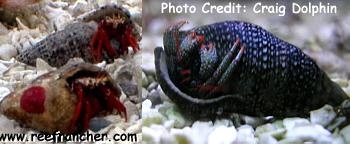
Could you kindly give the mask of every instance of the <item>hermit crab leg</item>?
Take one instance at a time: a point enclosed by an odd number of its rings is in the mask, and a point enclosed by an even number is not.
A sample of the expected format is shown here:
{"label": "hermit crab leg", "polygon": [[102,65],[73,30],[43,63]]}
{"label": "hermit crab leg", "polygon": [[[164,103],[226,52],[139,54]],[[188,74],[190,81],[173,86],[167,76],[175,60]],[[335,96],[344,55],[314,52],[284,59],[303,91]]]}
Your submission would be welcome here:
{"label": "hermit crab leg", "polygon": [[72,117],[71,122],[72,128],[74,128],[79,118],[80,114],[82,110],[83,100],[84,95],[83,88],[82,84],[78,83],[79,82],[74,82],[73,85],[73,90],[76,94],[77,98],[77,103],[74,111],[73,118]]}
{"label": "hermit crab leg", "polygon": [[218,82],[219,85],[225,84],[229,78],[229,76],[231,76],[234,70],[237,66],[237,64],[241,58],[242,55],[245,49],[245,47],[243,46],[241,46],[240,50],[236,57],[229,66]]}
{"label": "hermit crab leg", "polygon": [[83,119],[83,130],[87,130],[89,127],[89,122],[91,118],[91,111],[92,111],[90,102],[89,100],[85,100],[84,103],[84,107],[85,113]]}
{"label": "hermit crab leg", "polygon": [[118,100],[117,101],[116,96],[118,96],[117,92],[115,92],[112,88],[112,90],[105,86],[100,86],[99,88],[102,93],[106,95],[105,96],[108,106],[106,107],[110,108],[110,106],[111,106],[115,108],[124,116],[126,121],[127,121],[127,114],[125,106]]}
{"label": "hermit crab leg", "polygon": [[[113,49],[110,42],[110,38],[109,38],[107,33],[102,27],[101,30],[100,37],[103,39],[99,42],[103,44],[105,44],[100,47],[99,45],[99,49],[104,49],[107,51],[107,55],[111,58],[114,58],[117,54],[114,48]],[[105,23],[107,22],[103,20],[101,23],[103,23],[100,25],[108,25]],[[100,50],[101,51],[100,55],[101,53],[102,55],[102,50]]]}
{"label": "hermit crab leg", "polygon": [[[127,52],[128,50],[128,46],[130,46],[136,54],[140,49],[138,43],[137,45],[137,40],[133,35],[133,31],[132,27],[127,23],[129,22],[125,22],[123,23],[118,24],[116,29],[115,30],[112,34],[115,39],[120,42],[119,49],[119,51],[124,52]],[[110,49],[113,50],[114,52],[114,49]],[[125,53],[121,53],[123,54]]]}
{"label": "hermit crab leg", "polygon": [[204,84],[205,85],[210,85],[216,83],[216,81],[218,81],[220,77],[224,71],[224,69],[225,71],[231,62],[232,62],[233,56],[234,51],[236,51],[236,49],[238,46],[240,42],[239,39],[237,39],[231,49],[220,64],[217,69],[213,74],[213,76],[208,79]]}
{"label": "hermit crab leg", "polygon": [[245,48],[246,47],[242,46],[241,45],[240,50],[236,57],[229,66],[221,77],[218,82],[218,86],[211,90],[211,92],[207,95],[210,96],[214,93],[218,91],[219,88],[220,90],[220,86],[224,85],[228,80],[229,82],[229,77],[232,76],[233,73],[235,69],[236,68],[239,61],[240,60],[243,53],[245,49]]}
{"label": "hermit crab leg", "polygon": [[125,34],[125,39],[128,40],[129,40],[129,44],[132,48],[135,53],[139,51],[140,49],[138,43],[137,45],[137,40],[133,38],[132,33],[132,28],[129,26],[127,26]]}
{"label": "hermit crab leg", "polygon": [[102,58],[101,57],[100,53],[102,53],[102,47],[99,46],[103,43],[99,43],[98,39],[100,38],[100,32],[102,31],[98,31],[92,36],[89,46],[90,44],[91,53],[92,51],[92,56],[94,60],[94,61],[98,61]]}

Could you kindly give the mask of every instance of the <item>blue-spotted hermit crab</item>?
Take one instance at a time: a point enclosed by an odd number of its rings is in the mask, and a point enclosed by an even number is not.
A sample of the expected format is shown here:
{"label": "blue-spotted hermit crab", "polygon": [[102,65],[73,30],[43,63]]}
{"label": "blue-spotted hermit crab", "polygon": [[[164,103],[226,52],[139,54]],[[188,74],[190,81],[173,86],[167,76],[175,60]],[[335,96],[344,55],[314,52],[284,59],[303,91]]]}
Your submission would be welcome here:
{"label": "blue-spotted hermit crab", "polygon": [[311,110],[315,110],[327,104],[331,105],[335,107],[339,115],[349,116],[349,96],[321,70],[311,58],[294,45],[280,39],[261,27],[247,22],[237,21],[225,21],[197,27],[187,30],[179,30],[187,21],[182,21],[173,25],[166,29],[163,39],[164,49],[161,47],[157,47],[154,52],[157,78],[163,90],[169,97],[186,115],[196,118],[213,118],[221,116],[226,116],[232,113],[238,113],[256,117],[272,116],[277,117],[307,116]]}

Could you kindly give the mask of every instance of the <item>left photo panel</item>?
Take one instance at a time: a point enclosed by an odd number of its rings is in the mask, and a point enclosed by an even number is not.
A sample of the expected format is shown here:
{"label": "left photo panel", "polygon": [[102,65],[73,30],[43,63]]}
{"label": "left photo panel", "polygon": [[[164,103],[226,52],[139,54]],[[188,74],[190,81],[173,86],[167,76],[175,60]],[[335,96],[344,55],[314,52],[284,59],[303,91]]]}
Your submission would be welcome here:
{"label": "left photo panel", "polygon": [[84,142],[141,143],[142,139],[141,126],[141,111],[142,79],[140,42],[142,37],[142,0],[96,0],[0,0],[0,142]]}

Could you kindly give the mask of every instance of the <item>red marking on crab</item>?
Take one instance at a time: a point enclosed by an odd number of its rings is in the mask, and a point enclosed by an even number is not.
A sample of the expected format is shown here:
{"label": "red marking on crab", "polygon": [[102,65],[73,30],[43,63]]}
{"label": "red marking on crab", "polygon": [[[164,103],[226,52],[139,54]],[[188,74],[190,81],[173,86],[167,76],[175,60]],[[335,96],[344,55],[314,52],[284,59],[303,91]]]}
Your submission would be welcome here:
{"label": "red marking on crab", "polygon": [[192,31],[193,32],[189,32],[191,33],[189,34],[192,39],[194,39],[199,43],[203,43],[205,39],[204,35],[197,35],[196,32]]}
{"label": "red marking on crab", "polygon": [[29,88],[24,91],[22,96],[20,100],[20,107],[25,111],[29,113],[43,113],[45,110],[44,104],[46,96],[45,95],[45,89],[42,87],[38,86],[34,86]]}
{"label": "red marking on crab", "polygon": [[183,79],[181,80],[183,81],[179,82],[183,84],[191,80],[189,76],[191,74],[191,70],[189,69],[183,69],[185,70],[181,70],[180,73],[183,77],[184,76],[186,77]]}
{"label": "red marking on crab", "polygon": [[198,35],[197,34],[196,39],[199,43],[203,43],[205,41],[205,37],[202,35]]}
{"label": "red marking on crab", "polygon": [[[101,20],[101,22],[99,23],[97,31],[94,34],[90,42],[90,46],[91,52],[94,62],[101,62],[102,60],[103,50],[105,50],[109,58],[116,58],[120,56],[118,55],[122,55],[128,53],[128,46],[132,47],[133,51],[136,52],[140,49],[137,42],[137,38],[132,34],[133,27],[132,25],[127,23],[123,23],[119,24],[115,27],[113,23],[109,23],[105,20]],[[112,47],[111,42],[112,37],[113,38],[120,44],[118,49]]]}
{"label": "red marking on crab", "polygon": [[191,70],[189,69],[185,69],[180,71],[181,75],[187,75],[191,74]]}

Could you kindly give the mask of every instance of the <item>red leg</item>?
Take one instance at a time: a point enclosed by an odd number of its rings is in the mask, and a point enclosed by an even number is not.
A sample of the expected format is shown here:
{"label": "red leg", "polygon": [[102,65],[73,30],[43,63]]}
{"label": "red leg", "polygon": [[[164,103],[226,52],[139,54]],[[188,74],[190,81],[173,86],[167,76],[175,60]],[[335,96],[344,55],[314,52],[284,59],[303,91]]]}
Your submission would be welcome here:
{"label": "red leg", "polygon": [[77,98],[77,102],[74,112],[73,116],[71,120],[71,124],[72,126],[70,127],[75,128],[77,123],[77,122],[80,117],[82,109],[83,98],[84,94],[82,85],[78,83],[73,83],[73,90],[76,94]]}
{"label": "red leg", "polygon": [[95,31],[95,33],[92,38],[90,44],[91,53],[93,58],[94,62],[98,62],[102,61],[102,50],[104,42],[103,38],[104,38],[101,30],[100,29],[99,27],[96,33]]}
{"label": "red leg", "polygon": [[105,21],[101,21],[99,24],[97,31],[95,33],[92,38],[90,43],[91,53],[95,62],[99,62],[102,61],[102,55],[103,49],[107,51],[108,56],[112,58],[116,57],[117,53],[113,47],[111,45],[109,36],[106,30],[108,31],[108,27]]}
{"label": "red leg", "polygon": [[213,89],[214,86],[210,85],[199,85],[198,87],[198,91],[202,93],[204,93],[208,92],[212,89]]}
{"label": "red leg", "polygon": [[122,54],[124,54],[128,52],[128,47],[130,46],[132,47],[134,52],[137,52],[139,49],[139,47],[137,43],[137,39],[133,36],[132,31],[132,27],[130,26],[124,25],[126,24],[120,24],[122,25],[118,25],[117,29],[115,29],[113,34],[112,34],[115,39],[119,42],[120,42],[120,51],[118,51]]}
{"label": "red leg", "polygon": [[188,77],[186,77],[179,83],[183,84],[191,80],[189,76],[188,75],[192,74],[191,73],[191,70],[189,69],[183,69],[185,70],[181,70],[180,73],[182,76],[186,76]]}
{"label": "red leg", "polygon": [[197,38],[196,39],[199,43],[203,43],[205,39],[206,38],[202,35],[203,36],[199,35],[195,37]]}
{"label": "red leg", "polygon": [[98,39],[98,47],[97,45],[96,50],[95,52],[97,56],[96,59],[97,63],[98,62],[102,61],[102,49],[104,46],[105,36],[104,38],[103,30],[101,30],[97,33],[99,33],[99,38],[101,39]]}
{"label": "red leg", "polygon": [[105,31],[109,29],[105,28],[109,26],[106,26],[102,25],[100,29],[97,31],[100,31],[100,39],[101,37],[100,43],[103,43],[98,48],[102,55],[102,49],[106,50],[109,57],[112,58],[116,57],[117,56],[117,52],[116,51],[111,45],[110,38],[107,32]]}
{"label": "red leg", "polygon": [[128,26],[126,29],[125,33],[125,37],[127,41],[127,45],[129,46],[130,45],[133,49],[134,52],[137,52],[139,49],[139,47],[137,43],[137,39],[133,36],[132,31],[132,27]]}
{"label": "red leg", "polygon": [[185,78],[179,83],[183,84],[189,81],[190,81],[190,77],[187,77]]}
{"label": "red leg", "polygon": [[213,88],[210,92],[211,93],[223,92],[224,91],[222,87],[221,86],[217,86]]}
{"label": "red leg", "polygon": [[210,93],[215,92],[221,92],[222,90],[223,89],[219,86],[213,85],[201,85],[199,86],[198,87],[198,91],[204,93],[205,93],[212,92]]}
{"label": "red leg", "polygon": [[99,33],[98,31],[94,33],[90,41],[89,47],[91,52],[92,57],[95,62],[97,61],[98,53],[99,52],[96,52],[95,48],[96,48],[98,44],[97,42],[98,42]]}
{"label": "red leg", "polygon": [[[105,21],[101,21],[99,24],[97,31],[92,37],[90,45],[92,54],[95,61],[99,62],[103,60],[101,59],[103,50],[105,50],[110,58],[114,58],[118,57],[118,55],[127,53],[128,51],[128,46],[132,47],[134,52],[136,52],[140,49],[137,43],[137,39],[133,36],[132,32],[132,28],[131,26],[127,26],[123,24],[118,25],[116,29],[110,24],[110,25]],[[110,41],[111,37],[114,37],[120,44],[120,46],[118,52],[117,52],[115,48],[113,48]]]}
{"label": "red leg", "polygon": [[[83,84],[76,82],[74,82],[73,85],[73,91],[76,93],[77,97],[77,102],[76,107],[74,112],[73,117],[71,120],[71,127],[74,128],[80,123],[80,120],[82,120],[83,131],[87,130],[89,128],[89,124],[91,117],[101,111],[101,106],[98,100],[92,96],[90,95],[86,95],[88,94],[83,92],[84,89]],[[74,131],[73,128],[72,131]]]}
{"label": "red leg", "polygon": [[84,103],[84,109],[85,113],[83,119],[83,129],[84,131],[88,129],[89,127],[89,123],[92,115],[91,111],[91,107],[90,102],[89,100],[85,100]]}
{"label": "red leg", "polygon": [[108,109],[113,109],[113,107],[119,111],[122,115],[124,115],[126,122],[127,120],[127,114],[125,106],[118,100],[116,98],[120,97],[119,96],[114,90],[109,88],[110,87],[102,86],[100,87],[99,88],[101,92],[101,93],[105,94],[104,97],[108,105],[107,104]]}

